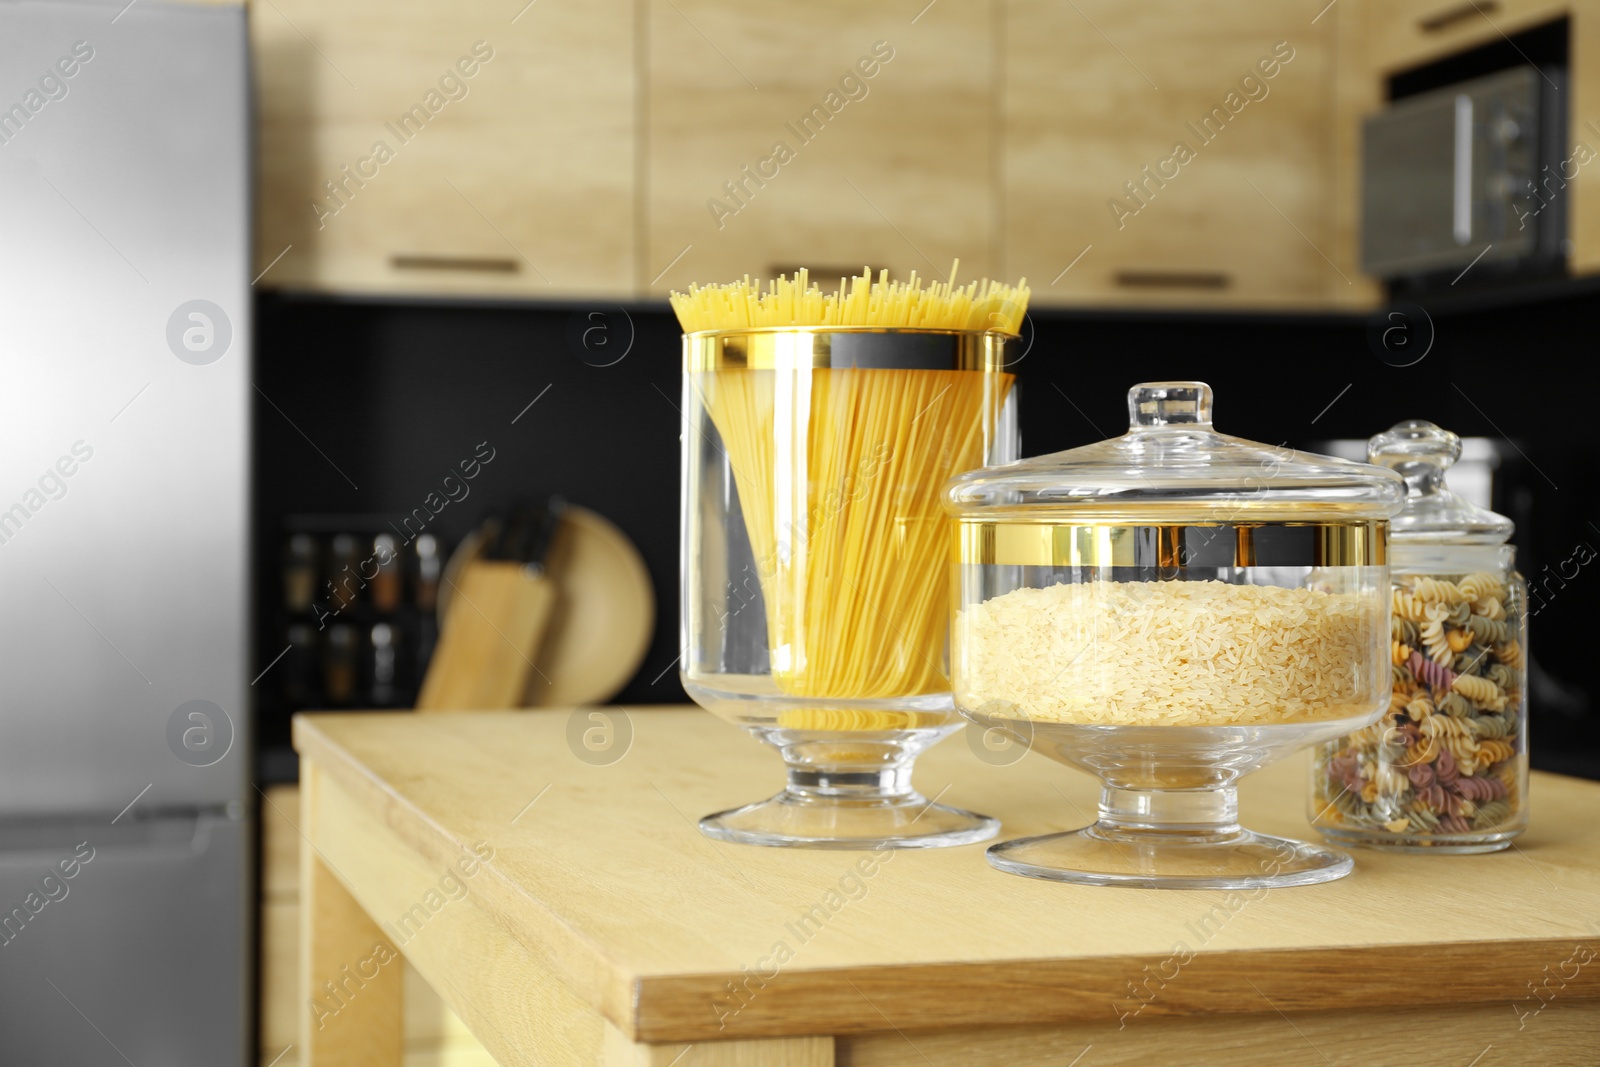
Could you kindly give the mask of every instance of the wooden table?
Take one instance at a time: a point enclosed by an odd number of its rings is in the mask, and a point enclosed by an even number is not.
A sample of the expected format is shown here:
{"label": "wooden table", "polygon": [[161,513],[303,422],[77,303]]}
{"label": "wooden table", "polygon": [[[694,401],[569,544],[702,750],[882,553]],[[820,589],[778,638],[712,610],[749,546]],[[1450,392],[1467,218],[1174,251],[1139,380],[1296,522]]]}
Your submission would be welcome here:
{"label": "wooden table", "polygon": [[[889,853],[764,849],[714,843],[696,830],[698,816],[770,794],[781,785],[780,761],[740,731],[695,709],[645,709],[567,712],[297,716],[294,737],[302,759],[302,1065],[399,1064],[401,952],[504,1064],[667,1065],[978,1065],[1186,1063],[1518,1064],[1600,1063],[1600,785],[1542,774],[1532,782],[1533,827],[1514,850],[1485,856],[1415,856],[1360,851],[1353,876],[1328,885],[1239,894],[1075,887],[1009,876],[987,867],[980,847]],[[1082,825],[1098,796],[1092,780],[1031,754],[1010,768],[985,765],[959,734],[925,754],[916,775],[925,794],[1002,817],[1006,837]],[[1293,759],[1250,778],[1242,790],[1243,821],[1259,830],[1306,837],[1304,759]],[[609,765],[579,760],[581,731],[592,728],[631,748]]]}

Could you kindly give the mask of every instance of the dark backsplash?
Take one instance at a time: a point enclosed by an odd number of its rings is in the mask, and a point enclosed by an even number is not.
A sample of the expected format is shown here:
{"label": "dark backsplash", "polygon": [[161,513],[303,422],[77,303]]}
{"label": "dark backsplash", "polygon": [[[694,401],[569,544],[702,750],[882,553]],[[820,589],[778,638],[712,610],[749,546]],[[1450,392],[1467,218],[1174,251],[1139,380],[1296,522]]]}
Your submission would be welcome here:
{"label": "dark backsplash", "polygon": [[[617,703],[683,702],[676,672],[680,347],[677,327],[665,305],[508,305],[328,300],[267,295],[257,301],[255,503],[257,605],[271,605],[277,593],[281,521],[293,513],[406,515],[485,441],[496,457],[434,521],[433,530],[453,545],[486,513],[516,498],[559,494],[608,516],[639,546],[656,584],[657,627],[648,657]],[[1139,380],[1202,379],[1215,387],[1217,424],[1224,432],[1294,447],[1329,438],[1364,438],[1408,416],[1430,419],[1462,435],[1509,438],[1516,446],[1494,503],[1518,521],[1519,568],[1546,589],[1533,632],[1532,736],[1535,765],[1597,775],[1599,683],[1581,665],[1584,612],[1600,594],[1600,577],[1574,561],[1600,545],[1594,502],[1595,429],[1582,412],[1562,416],[1559,405],[1586,402],[1566,371],[1592,323],[1593,297],[1577,294],[1519,306],[1434,313],[1432,349],[1414,366],[1388,366],[1367,318],[1348,316],[1271,316],[1037,312],[1031,316],[1032,346],[1019,365],[1024,454],[1057,451],[1120,433],[1126,427],[1125,389]],[[257,670],[284,647],[268,612],[258,611]],[[262,706],[261,741],[269,747],[287,740],[287,714]],[[1423,344],[1426,325],[1411,322],[1411,344]]]}

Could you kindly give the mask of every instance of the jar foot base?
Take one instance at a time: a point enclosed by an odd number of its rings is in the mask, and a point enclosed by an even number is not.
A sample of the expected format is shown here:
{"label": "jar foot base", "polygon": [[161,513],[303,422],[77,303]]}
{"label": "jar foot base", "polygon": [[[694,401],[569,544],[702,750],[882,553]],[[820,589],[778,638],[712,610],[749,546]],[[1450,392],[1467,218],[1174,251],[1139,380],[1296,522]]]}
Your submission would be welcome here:
{"label": "jar foot base", "polygon": [[1342,851],[1238,829],[1226,834],[1185,835],[1104,829],[1098,824],[1077,831],[1018,839],[991,846],[987,851],[988,863],[1000,870],[1029,877],[1086,885],[1165,889],[1262,889],[1322,883],[1342,878],[1353,869],[1353,860]]}
{"label": "jar foot base", "polygon": [[931,802],[911,786],[916,755],[954,730],[957,723],[946,721],[928,727],[894,732],[799,731],[752,726],[752,732],[781,751],[787,770],[787,788],[770,799],[704,817],[698,825],[712,839],[750,845],[828,849],[929,848],[974,844],[994,838],[1001,824],[994,818]]}
{"label": "jar foot base", "polygon": [[955,808],[932,803],[917,793],[880,797],[830,797],[785,790],[770,799],[701,818],[700,830],[712,839],[749,845],[858,850],[878,848],[929,848],[965,845],[989,840],[999,832],[999,820]]}
{"label": "jar foot base", "polygon": [[1325,827],[1317,827],[1321,836],[1332,843],[1344,847],[1358,847],[1381,851],[1412,853],[1455,854],[1482,854],[1508,849],[1520,830],[1462,835],[1443,834],[1423,836],[1410,836],[1395,834],[1382,837],[1373,834],[1347,833]]}

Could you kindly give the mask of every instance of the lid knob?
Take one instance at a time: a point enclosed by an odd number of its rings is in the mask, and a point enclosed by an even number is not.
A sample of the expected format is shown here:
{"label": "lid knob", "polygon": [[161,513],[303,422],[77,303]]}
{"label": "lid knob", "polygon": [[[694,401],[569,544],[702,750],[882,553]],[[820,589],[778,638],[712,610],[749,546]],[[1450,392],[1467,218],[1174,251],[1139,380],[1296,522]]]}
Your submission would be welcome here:
{"label": "lid knob", "polygon": [[1401,421],[1387,431],[1370,438],[1368,446],[1369,463],[1394,469],[1406,477],[1424,473],[1421,467],[1442,471],[1456,463],[1462,452],[1462,443],[1458,435],[1425,420]]}
{"label": "lid knob", "polygon": [[1209,426],[1212,421],[1212,391],[1208,384],[1200,382],[1157,382],[1138,384],[1129,390],[1128,399],[1130,430],[1170,426]]}
{"label": "lid knob", "polygon": [[1426,420],[1405,420],[1368,440],[1368,457],[1372,464],[1393,469],[1406,480],[1407,498],[1403,509],[1391,522],[1391,536],[1396,542],[1481,543],[1504,543],[1514,530],[1511,520],[1477,506],[1451,492],[1446,482],[1446,472],[1462,456],[1462,441],[1458,435]]}

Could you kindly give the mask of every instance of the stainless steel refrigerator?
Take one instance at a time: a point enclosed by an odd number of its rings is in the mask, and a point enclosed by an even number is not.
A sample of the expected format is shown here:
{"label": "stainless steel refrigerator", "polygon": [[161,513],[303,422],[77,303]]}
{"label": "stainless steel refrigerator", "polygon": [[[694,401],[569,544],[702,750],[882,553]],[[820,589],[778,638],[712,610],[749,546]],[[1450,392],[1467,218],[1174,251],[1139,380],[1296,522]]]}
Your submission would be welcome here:
{"label": "stainless steel refrigerator", "polygon": [[0,1064],[231,1065],[251,1056],[253,832],[247,661],[248,466],[250,370],[248,69],[244,10],[238,6],[0,0]]}

